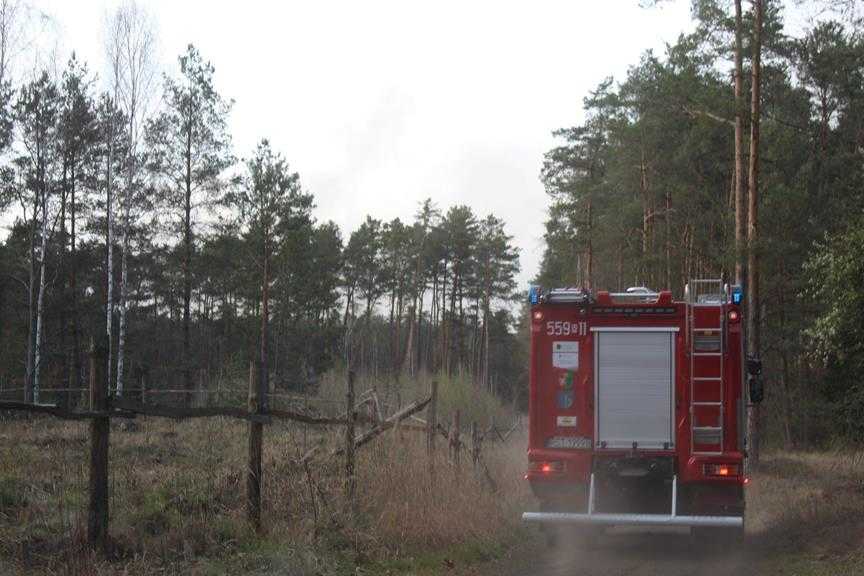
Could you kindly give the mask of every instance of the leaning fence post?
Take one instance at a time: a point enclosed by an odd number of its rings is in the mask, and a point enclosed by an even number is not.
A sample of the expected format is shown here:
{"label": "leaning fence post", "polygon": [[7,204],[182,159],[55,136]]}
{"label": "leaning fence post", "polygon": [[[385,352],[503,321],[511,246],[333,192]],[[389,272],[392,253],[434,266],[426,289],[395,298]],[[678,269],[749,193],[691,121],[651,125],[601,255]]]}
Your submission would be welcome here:
{"label": "leaning fence post", "polygon": [[453,415],[453,419],[451,428],[449,441],[450,441],[451,456],[456,470],[458,474],[460,463],[460,446],[461,442],[460,437],[460,426],[461,412],[458,408]]}
{"label": "leaning fence post", "polygon": [[437,380],[431,381],[430,402],[427,411],[427,450],[429,461],[430,474],[434,474],[434,463],[435,441],[437,433],[437,406],[438,384]]}
{"label": "leaning fence post", "polygon": [[103,551],[106,549],[109,517],[109,500],[108,496],[110,421],[107,415],[108,404],[107,391],[107,382],[103,371],[105,354],[103,349],[91,338],[89,354],[90,370],[90,411],[103,414],[90,420],[90,459],[89,482],[88,541],[93,547]]}
{"label": "leaning fence post", "polygon": [[[256,531],[261,530],[261,489],[262,467],[262,444],[263,422],[250,419],[249,424],[248,455],[247,486],[247,512],[248,520]],[[262,382],[260,373],[257,383],[255,376],[255,362],[250,360],[249,381],[248,410],[250,415],[261,414],[262,402],[261,404],[260,390]]]}
{"label": "leaning fence post", "polygon": [[355,452],[354,448],[355,434],[355,397],[354,388],[355,372],[349,369],[347,376],[346,409],[345,460],[345,470],[346,474],[345,483],[345,488],[346,500],[351,510],[354,510],[355,481]]}

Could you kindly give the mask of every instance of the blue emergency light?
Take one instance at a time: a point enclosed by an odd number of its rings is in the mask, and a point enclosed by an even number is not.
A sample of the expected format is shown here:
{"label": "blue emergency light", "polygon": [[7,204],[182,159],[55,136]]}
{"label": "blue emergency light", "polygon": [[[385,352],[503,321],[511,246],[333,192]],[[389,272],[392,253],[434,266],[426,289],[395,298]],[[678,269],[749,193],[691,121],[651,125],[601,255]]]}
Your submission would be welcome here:
{"label": "blue emergency light", "polygon": [[742,304],[743,298],[743,292],[741,286],[735,285],[732,289],[732,303],[738,305]]}
{"label": "blue emergency light", "polygon": [[539,287],[535,286],[529,286],[529,301],[531,305],[535,305],[539,303],[539,296],[540,294]]}

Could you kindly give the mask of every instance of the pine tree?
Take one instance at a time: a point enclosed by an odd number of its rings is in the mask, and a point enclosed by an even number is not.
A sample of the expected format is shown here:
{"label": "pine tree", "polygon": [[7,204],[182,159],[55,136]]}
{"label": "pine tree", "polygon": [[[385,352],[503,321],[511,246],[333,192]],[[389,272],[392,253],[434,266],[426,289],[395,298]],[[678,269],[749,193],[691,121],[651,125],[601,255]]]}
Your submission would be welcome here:
{"label": "pine tree", "polygon": [[231,152],[231,139],[226,127],[231,107],[216,91],[213,80],[214,70],[212,65],[204,61],[195,46],[189,45],[185,54],[179,58],[180,78],[164,77],[164,110],[147,125],[146,135],[148,150],[151,156],[150,169],[161,178],[160,194],[162,206],[175,217],[182,246],[182,287],[183,317],[182,364],[184,389],[193,390],[191,347],[191,306],[195,243],[196,213],[201,209],[206,209],[218,200],[218,195],[223,188],[222,175],[234,162]]}

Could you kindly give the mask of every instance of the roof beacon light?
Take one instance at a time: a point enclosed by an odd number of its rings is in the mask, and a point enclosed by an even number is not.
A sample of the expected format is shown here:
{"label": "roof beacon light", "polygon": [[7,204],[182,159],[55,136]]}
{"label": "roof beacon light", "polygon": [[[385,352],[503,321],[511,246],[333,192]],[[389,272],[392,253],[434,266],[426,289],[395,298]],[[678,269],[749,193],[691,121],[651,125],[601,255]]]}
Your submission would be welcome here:
{"label": "roof beacon light", "polygon": [[732,289],[732,303],[736,305],[740,305],[743,300],[743,293],[742,289],[740,285],[735,285]]}
{"label": "roof beacon light", "polygon": [[539,295],[540,291],[538,286],[529,286],[529,301],[531,305],[535,305],[539,303]]}

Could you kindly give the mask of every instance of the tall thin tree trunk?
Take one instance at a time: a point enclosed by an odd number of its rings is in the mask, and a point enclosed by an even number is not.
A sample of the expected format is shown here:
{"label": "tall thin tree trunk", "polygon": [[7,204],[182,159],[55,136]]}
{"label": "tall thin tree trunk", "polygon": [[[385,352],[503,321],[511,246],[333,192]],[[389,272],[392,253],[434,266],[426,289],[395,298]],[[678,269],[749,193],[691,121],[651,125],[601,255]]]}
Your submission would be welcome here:
{"label": "tall thin tree trunk", "polygon": [[[187,402],[191,402],[193,386],[190,353],[190,344],[191,268],[192,246],[191,211],[191,134],[187,134],[187,138],[185,154],[186,165],[184,199],[184,219],[183,223],[184,231],[183,282],[183,332],[182,355],[183,388],[187,391]],[[265,262],[265,269],[269,264]]]}
{"label": "tall thin tree trunk", "polygon": [[36,279],[37,275],[36,266],[36,236],[38,212],[38,195],[34,194],[32,219],[30,227],[29,256],[28,301],[28,331],[26,365],[25,400],[29,402],[34,401],[33,394],[36,340],[37,322],[37,315],[36,304],[37,296]]}
{"label": "tall thin tree trunk", "polygon": [[743,267],[745,239],[745,202],[744,179],[743,125],[744,105],[743,91],[742,38],[743,31],[742,14],[742,0],[735,0],[735,44],[734,57],[735,61],[734,84],[735,112],[734,135],[734,150],[735,160],[734,183],[735,223],[735,283],[741,285],[743,281]]}
{"label": "tall thin tree trunk", "polygon": [[[759,155],[761,83],[761,42],[763,15],[763,0],[753,0],[754,19],[752,72],[751,129],[750,147],[748,215],[747,317],[747,346],[748,354],[758,357],[760,352],[760,324],[758,218]],[[749,454],[753,464],[757,465],[759,461],[760,434],[759,406],[751,406],[748,415],[748,429],[750,441]]]}
{"label": "tall thin tree trunk", "polygon": [[[65,273],[65,266],[67,265],[66,254],[68,247],[68,237],[66,229],[67,203],[69,188],[69,160],[64,151],[61,188],[60,225],[60,245],[58,269],[60,274],[60,292],[63,302],[67,302],[69,296]],[[62,353],[62,388],[69,388],[71,379],[71,360],[67,342],[68,316],[68,307],[64,305],[60,309],[59,318],[60,349]],[[68,390],[61,395],[65,406],[69,406],[69,392]]]}
{"label": "tall thin tree trunk", "polygon": [[586,283],[585,285],[589,290],[593,288],[593,213],[592,198],[590,193],[587,198],[587,226],[586,275]]}
{"label": "tall thin tree trunk", "polygon": [[416,323],[417,327],[416,348],[416,360],[414,368],[414,374],[418,374],[424,365],[424,360],[423,356],[424,344],[426,340],[423,329],[423,315],[426,286],[424,280],[424,284],[420,291],[418,301],[417,318]]}
{"label": "tall thin tree trunk", "polygon": [[43,189],[42,194],[41,210],[42,214],[42,231],[40,261],[40,273],[37,306],[36,340],[35,345],[34,369],[33,388],[33,402],[38,403],[40,400],[40,395],[43,327],[44,319],[44,298],[46,286],[46,270],[48,230],[47,193],[44,180],[42,184]]}
{"label": "tall thin tree trunk", "polygon": [[260,401],[266,403],[266,394],[270,393],[269,386],[268,344],[269,336],[269,290],[270,264],[269,260],[270,254],[269,237],[269,230],[266,226],[264,230],[263,253],[262,295],[261,322],[260,368],[261,388],[258,390],[265,395]]}
{"label": "tall thin tree trunk", "polygon": [[649,190],[647,174],[647,168],[644,147],[641,151],[640,162],[640,193],[642,198],[643,210],[642,243],[642,257],[641,270],[642,276],[641,281],[646,285],[650,285],[650,278],[651,272],[649,263],[651,248],[651,232],[650,227],[651,209],[649,197]]}
{"label": "tall thin tree trunk", "polygon": [[122,396],[124,383],[124,366],[127,324],[128,300],[128,267],[129,235],[131,223],[131,205],[133,201],[136,172],[136,136],[135,129],[136,105],[133,98],[129,116],[129,166],[127,170],[127,184],[125,193],[123,197],[123,222],[120,299],[118,335],[116,389],[116,396]]}
{"label": "tall thin tree trunk", "polygon": [[109,125],[109,140],[107,160],[106,216],[107,222],[107,263],[106,286],[106,324],[107,346],[107,382],[112,382],[113,366],[113,340],[112,336],[113,312],[113,245],[114,241],[113,230],[113,183],[112,179],[113,171],[114,122],[112,109],[112,115]]}
{"label": "tall thin tree trunk", "polygon": [[121,278],[118,335],[117,358],[116,391],[118,397],[122,396],[124,384],[124,362],[126,342],[128,302],[128,263],[130,218],[129,211],[129,206],[131,190],[127,189],[123,217],[124,221],[121,248]]}
{"label": "tall thin tree trunk", "polygon": [[491,382],[489,376],[489,356],[490,352],[489,347],[490,340],[489,333],[489,319],[490,315],[489,306],[489,295],[487,289],[486,301],[484,305],[484,311],[483,328],[484,332],[483,351],[483,380],[484,386],[491,389]]}
{"label": "tall thin tree trunk", "polygon": [[623,282],[623,264],[624,246],[620,245],[618,251],[617,266],[616,289],[619,291],[623,290],[622,286]]}
{"label": "tall thin tree trunk", "polygon": [[72,367],[73,375],[69,387],[77,389],[81,388],[80,337],[77,284],[77,257],[76,234],[76,222],[77,214],[75,182],[75,166],[74,160],[71,167],[70,212],[70,283],[72,314]]}

